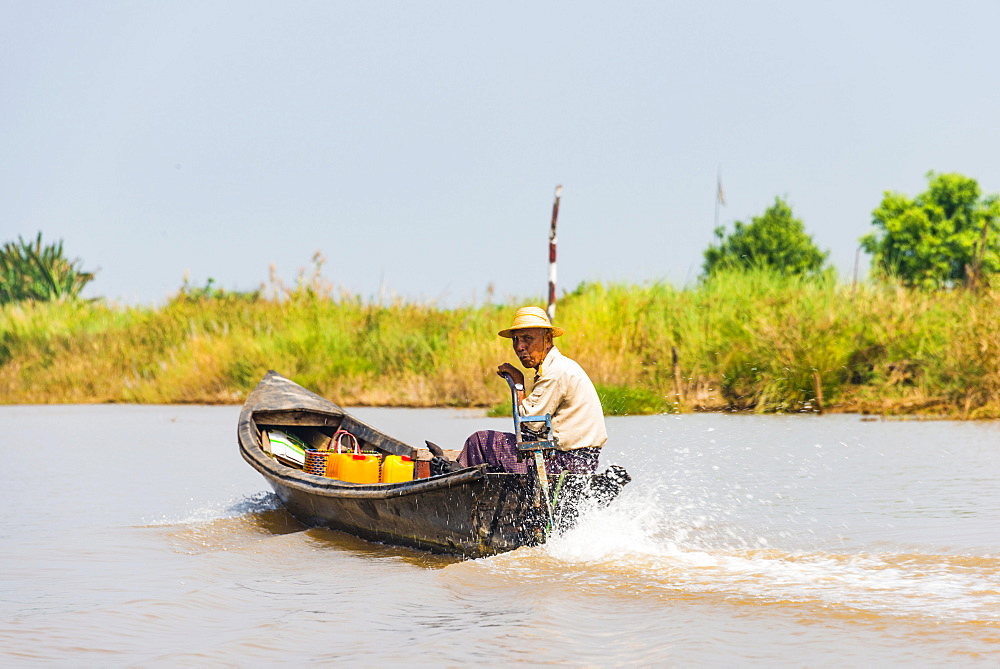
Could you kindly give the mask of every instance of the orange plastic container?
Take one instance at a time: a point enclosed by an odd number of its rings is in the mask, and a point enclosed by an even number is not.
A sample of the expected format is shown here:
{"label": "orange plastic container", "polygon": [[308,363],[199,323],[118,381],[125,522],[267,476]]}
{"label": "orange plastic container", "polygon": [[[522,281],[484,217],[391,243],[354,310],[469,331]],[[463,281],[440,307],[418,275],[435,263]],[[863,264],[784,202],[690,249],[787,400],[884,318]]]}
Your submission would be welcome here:
{"label": "orange plastic container", "polygon": [[380,460],[377,455],[361,454],[354,453],[339,461],[337,476],[340,480],[356,483],[378,483],[380,475]]}
{"label": "orange plastic container", "polygon": [[343,467],[344,462],[350,459],[352,455],[351,453],[331,453],[327,461],[327,465],[326,476],[330,478],[341,479],[342,477],[340,472]]}
{"label": "orange plastic container", "polygon": [[410,481],[414,479],[414,462],[409,456],[387,455],[382,464],[381,482],[386,483],[392,483]]}
{"label": "orange plastic container", "polygon": [[[338,430],[331,439],[331,454],[327,462],[326,477],[345,480],[343,473],[353,471],[349,464],[353,454],[361,454],[360,446],[356,437],[345,430]],[[343,442],[346,437],[348,444],[345,450]]]}

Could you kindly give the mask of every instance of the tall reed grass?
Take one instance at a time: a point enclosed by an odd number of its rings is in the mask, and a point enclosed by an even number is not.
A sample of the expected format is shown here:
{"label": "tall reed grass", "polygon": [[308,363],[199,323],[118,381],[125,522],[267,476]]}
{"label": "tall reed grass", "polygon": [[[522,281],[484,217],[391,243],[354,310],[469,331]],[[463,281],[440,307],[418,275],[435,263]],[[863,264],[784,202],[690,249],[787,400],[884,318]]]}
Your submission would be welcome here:
{"label": "tall reed grass", "polygon": [[[826,410],[878,413],[918,413],[971,418],[1000,418],[1000,292],[924,292],[883,285],[841,285],[834,281],[786,277],[761,272],[724,274],[683,290],[664,283],[641,285],[583,284],[560,300],[559,323],[568,333],[558,341],[560,348],[583,365],[597,384],[608,413],[716,410],[787,412],[817,410],[815,375],[819,378]],[[316,288],[315,278],[277,294],[238,295],[187,291],[160,308],[124,307],[98,302],[22,303],[0,307],[0,401],[7,403],[66,402],[239,403],[269,368],[345,405],[420,406],[490,406],[505,403],[507,389],[494,373],[498,362],[514,359],[507,341],[496,336],[520,303],[494,304],[446,309],[400,301],[382,305]],[[680,359],[675,375],[673,348]]]}

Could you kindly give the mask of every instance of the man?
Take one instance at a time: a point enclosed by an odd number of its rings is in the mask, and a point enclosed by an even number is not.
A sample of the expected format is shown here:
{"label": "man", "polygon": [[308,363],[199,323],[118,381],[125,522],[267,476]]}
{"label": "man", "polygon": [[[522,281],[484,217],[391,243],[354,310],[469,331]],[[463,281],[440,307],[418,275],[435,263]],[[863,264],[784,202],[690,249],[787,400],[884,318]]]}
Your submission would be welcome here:
{"label": "man", "polygon": [[[601,404],[592,382],[579,364],[563,355],[554,344],[553,338],[564,334],[564,330],[552,325],[543,309],[536,307],[523,307],[516,312],[511,327],[499,332],[499,336],[511,339],[514,351],[523,367],[536,370],[531,394],[526,394],[524,388],[524,373],[509,363],[500,364],[497,371],[499,376],[510,375],[514,380],[521,416],[551,415],[553,433],[557,451],[546,463],[547,470],[554,475],[563,472],[590,474],[596,470],[601,448],[608,439]],[[513,473],[525,473],[529,463],[517,461],[516,436],[512,433],[493,431],[479,431],[468,437],[457,463],[462,467],[485,463],[498,470]]]}

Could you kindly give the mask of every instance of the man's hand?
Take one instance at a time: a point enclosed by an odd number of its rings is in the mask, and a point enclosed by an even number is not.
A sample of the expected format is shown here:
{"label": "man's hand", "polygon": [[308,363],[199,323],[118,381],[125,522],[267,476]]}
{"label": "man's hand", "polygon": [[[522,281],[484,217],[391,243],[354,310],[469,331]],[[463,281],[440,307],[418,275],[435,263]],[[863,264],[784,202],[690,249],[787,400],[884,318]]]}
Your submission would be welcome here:
{"label": "man's hand", "polygon": [[519,370],[509,363],[504,363],[499,365],[497,370],[498,376],[504,377],[505,375],[509,375],[515,383],[524,384],[524,374]]}

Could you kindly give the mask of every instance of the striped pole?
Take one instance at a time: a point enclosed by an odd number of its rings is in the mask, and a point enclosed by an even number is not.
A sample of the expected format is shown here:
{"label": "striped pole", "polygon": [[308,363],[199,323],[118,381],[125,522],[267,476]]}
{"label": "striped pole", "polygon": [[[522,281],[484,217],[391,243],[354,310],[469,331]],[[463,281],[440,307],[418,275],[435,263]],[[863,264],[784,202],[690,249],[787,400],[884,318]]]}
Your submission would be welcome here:
{"label": "striped pole", "polygon": [[548,306],[547,311],[550,322],[554,323],[555,319],[556,301],[556,283],[557,279],[556,260],[556,249],[557,241],[556,230],[562,186],[558,185],[555,190],[555,199],[553,207],[549,240],[549,263],[548,286]]}

